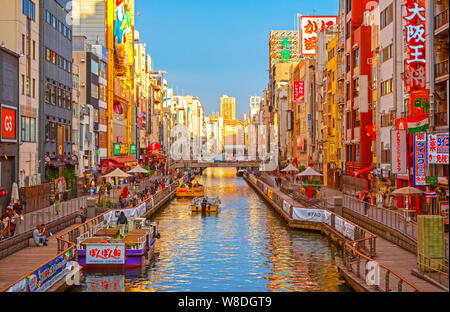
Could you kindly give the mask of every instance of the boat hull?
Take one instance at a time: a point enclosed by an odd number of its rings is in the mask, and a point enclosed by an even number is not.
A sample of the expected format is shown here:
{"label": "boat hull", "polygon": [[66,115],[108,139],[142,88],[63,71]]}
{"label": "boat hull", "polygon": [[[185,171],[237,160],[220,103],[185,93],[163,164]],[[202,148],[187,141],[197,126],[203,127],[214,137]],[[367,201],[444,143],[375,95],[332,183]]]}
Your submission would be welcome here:
{"label": "boat hull", "polygon": [[176,196],[179,197],[190,197],[194,198],[196,197],[200,197],[204,196],[204,189],[202,188],[194,188],[190,189],[186,188],[178,188],[176,192]]}
{"label": "boat hull", "polygon": [[191,205],[191,211],[194,212],[217,212],[219,211],[219,207],[215,205],[212,205],[204,210],[203,211],[201,206]]}

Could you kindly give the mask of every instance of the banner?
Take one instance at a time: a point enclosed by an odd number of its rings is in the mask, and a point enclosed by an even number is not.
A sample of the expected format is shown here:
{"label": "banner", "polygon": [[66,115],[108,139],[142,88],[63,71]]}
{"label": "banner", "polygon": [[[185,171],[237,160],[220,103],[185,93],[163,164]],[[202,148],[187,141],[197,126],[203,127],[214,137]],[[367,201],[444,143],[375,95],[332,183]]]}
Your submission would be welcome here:
{"label": "banner", "polygon": [[31,275],[27,277],[28,283],[28,288],[30,292],[45,292],[53,286],[57,282],[60,280],[68,273],[67,268],[67,263],[71,260],[71,256],[70,251],[64,255],[62,255],[38,269]]}
{"label": "banner", "polygon": [[25,278],[19,282],[8,289],[6,292],[29,292],[27,280],[27,278]]}
{"label": "banner", "polygon": [[304,221],[317,222],[324,222],[325,220],[325,211],[320,209],[314,209],[298,208],[294,208],[293,211],[293,218],[296,220]]}
{"label": "banner", "polygon": [[427,168],[427,137],[426,133],[421,133],[414,134],[414,161],[413,165],[414,173],[414,182],[415,186],[426,186]]}
{"label": "banner", "polygon": [[429,114],[425,114],[420,116],[414,117],[409,117],[407,118],[408,132],[411,133],[417,133],[422,132],[428,129],[429,129]]}
{"label": "banner", "polygon": [[290,214],[290,208],[291,206],[288,202],[284,201],[283,202],[283,210],[288,214]]}
{"label": "banner", "polygon": [[86,264],[125,264],[125,243],[119,243],[117,244],[87,244],[86,249]]}
{"label": "banner", "polygon": [[305,82],[303,81],[294,81],[294,102],[299,103],[304,103],[305,97]]}
{"label": "banner", "polygon": [[449,136],[446,132],[442,134],[432,134],[428,135],[428,147],[427,149],[428,153],[428,164],[449,164]]}
{"label": "banner", "polygon": [[391,166],[393,174],[407,174],[407,135],[406,130],[391,130]]}
{"label": "banner", "polygon": [[335,216],[335,224],[334,229],[340,233],[343,233],[344,229],[344,220],[341,218],[337,216]]}
{"label": "banner", "polygon": [[329,224],[327,225],[332,226],[331,219],[332,214],[329,212],[325,210],[324,211],[324,223]]}
{"label": "banner", "polygon": [[344,226],[342,234],[346,237],[352,239],[350,240],[355,240],[355,226],[347,222],[344,222]]}

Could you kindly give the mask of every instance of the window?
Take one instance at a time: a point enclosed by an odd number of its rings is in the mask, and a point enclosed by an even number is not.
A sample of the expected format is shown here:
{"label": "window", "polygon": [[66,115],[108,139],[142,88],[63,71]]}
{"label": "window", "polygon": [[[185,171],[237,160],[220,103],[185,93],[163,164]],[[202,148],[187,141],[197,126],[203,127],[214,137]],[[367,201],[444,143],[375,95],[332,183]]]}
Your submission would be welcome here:
{"label": "window", "polygon": [[68,35],[68,29],[64,24],[63,26],[63,34],[66,38]]}
{"label": "window", "polygon": [[382,63],[392,58],[392,44],[391,44],[383,49],[382,48],[381,55],[381,61]]}
{"label": "window", "polygon": [[345,30],[346,38],[346,39],[350,38],[351,22],[352,21],[348,21],[346,24]]}
{"label": "window", "polygon": [[360,114],[358,109],[354,110],[354,115],[353,113],[354,119],[354,128],[356,128],[360,127]]}
{"label": "window", "polygon": [[50,104],[51,102],[52,86],[47,79],[47,82],[45,84],[45,102]]}
{"label": "window", "polygon": [[49,62],[51,62],[51,50],[47,48],[46,49],[46,60]]}
{"label": "window", "polygon": [[30,0],[23,0],[22,3],[22,10],[23,14],[27,16],[30,19],[34,21],[35,19],[35,3]]}
{"label": "window", "polygon": [[51,100],[51,104],[56,105],[57,103],[57,89],[56,85],[52,85],[51,87],[52,95]]}
{"label": "window", "polygon": [[22,34],[22,44],[21,53],[24,54],[25,54],[25,40],[26,42],[25,38],[25,34]]}
{"label": "window", "polygon": [[94,61],[96,60],[91,60],[91,72],[94,74],[98,75],[99,73],[99,66],[98,62]]}
{"label": "window", "polygon": [[352,0],[346,0],[346,13],[349,13],[351,11],[352,7]]}
{"label": "window", "polygon": [[381,83],[381,95],[383,96],[389,94],[393,92],[393,82],[392,78]]}
{"label": "window", "polygon": [[352,162],[353,160],[353,152],[352,145],[347,145],[346,147],[347,161]]}
{"label": "window", "polygon": [[355,144],[355,161],[358,162],[360,161],[360,148],[359,144]]}
{"label": "window", "polygon": [[348,83],[346,83],[345,88],[346,101],[348,101],[350,98],[350,84]]}
{"label": "window", "polygon": [[356,48],[353,52],[353,65],[354,67],[358,67],[360,64],[360,53],[359,48]]}
{"label": "window", "polygon": [[22,75],[22,92],[21,90],[22,95],[25,95],[25,75]]}
{"label": "window", "polygon": [[382,11],[380,15],[380,28],[382,29],[388,25],[393,21],[393,4],[390,4],[387,8]]}
{"label": "window", "polygon": [[56,65],[57,61],[56,57],[56,53],[53,51],[51,52],[52,56],[52,63]]}
{"label": "window", "polygon": [[100,98],[99,97],[98,85],[92,84],[91,85],[91,96],[96,99]]}
{"label": "window", "polygon": [[51,24],[52,20],[52,16],[50,12],[48,11],[46,11],[46,22],[49,24]]}
{"label": "window", "polygon": [[36,83],[35,85],[36,80],[34,78],[32,81],[32,95],[34,99],[36,95]]}
{"label": "window", "polygon": [[348,73],[350,70],[350,55],[346,55],[346,72]]}
{"label": "window", "polygon": [[36,43],[33,39],[33,60],[37,59],[36,58]]}
{"label": "window", "polygon": [[52,25],[55,30],[57,27],[57,21],[56,17],[52,15]]}
{"label": "window", "polygon": [[58,20],[57,24],[58,22],[58,30],[61,34],[63,31],[63,24]]}
{"label": "window", "polygon": [[36,120],[37,119],[28,117],[22,116],[21,116],[21,137],[23,142],[36,142]]}
{"label": "window", "polygon": [[353,80],[353,97],[358,97],[359,95],[360,88],[359,85],[359,78],[357,78]]}
{"label": "window", "polygon": [[72,32],[69,28],[67,31],[68,35],[67,38],[70,40],[72,40]]}
{"label": "window", "polygon": [[346,129],[351,129],[352,127],[351,120],[352,122],[352,117],[351,112],[347,112],[346,115]]}
{"label": "window", "polygon": [[389,114],[385,114],[381,115],[381,127],[386,127],[393,126],[395,118],[395,113],[391,113]]}

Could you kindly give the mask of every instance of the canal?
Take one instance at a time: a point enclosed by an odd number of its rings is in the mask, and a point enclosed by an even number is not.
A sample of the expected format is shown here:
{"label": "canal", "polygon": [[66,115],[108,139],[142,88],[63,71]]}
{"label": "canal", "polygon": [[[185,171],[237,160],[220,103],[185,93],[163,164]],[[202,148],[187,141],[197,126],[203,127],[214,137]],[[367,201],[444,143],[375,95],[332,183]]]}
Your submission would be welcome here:
{"label": "canal", "polygon": [[210,216],[192,215],[188,208],[188,200],[176,199],[153,216],[153,221],[158,222],[161,235],[153,261],[145,267],[135,270],[99,272],[84,272],[84,278],[81,285],[71,291],[116,291],[139,292],[173,291],[206,292],[255,292],[278,291],[312,292],[321,291],[332,292],[349,291],[337,271],[336,261],[340,261],[337,251],[327,238],[318,233],[292,230],[286,227],[284,222],[251,188],[242,178],[236,177],[234,169],[207,169],[199,180],[204,185],[208,196],[220,197],[223,206],[219,214]]}

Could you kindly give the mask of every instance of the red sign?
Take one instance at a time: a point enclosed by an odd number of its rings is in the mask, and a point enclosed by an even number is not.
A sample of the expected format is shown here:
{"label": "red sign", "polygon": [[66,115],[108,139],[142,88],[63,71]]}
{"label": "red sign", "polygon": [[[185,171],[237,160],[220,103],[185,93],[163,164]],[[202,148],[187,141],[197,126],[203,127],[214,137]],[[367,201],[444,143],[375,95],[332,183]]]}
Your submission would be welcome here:
{"label": "red sign", "polygon": [[300,103],[304,103],[305,91],[305,82],[303,81],[295,81],[294,84],[294,102]]}
{"label": "red sign", "polygon": [[426,19],[425,0],[405,0],[404,4],[405,4],[406,13],[404,17],[406,23],[405,27],[407,52],[407,56],[405,61],[406,75],[405,81],[407,90],[411,91],[414,90],[420,90],[425,89],[426,85]]}
{"label": "red sign", "polygon": [[17,142],[16,127],[16,108],[4,105],[2,105],[1,110],[1,141],[6,142]]}
{"label": "red sign", "polygon": [[429,92],[428,88],[423,90],[411,91],[410,94],[410,116],[413,117],[417,117],[421,116],[425,114],[429,114]]}
{"label": "red sign", "polygon": [[125,263],[125,245],[99,244],[88,244],[86,251],[86,264],[121,264]]}

